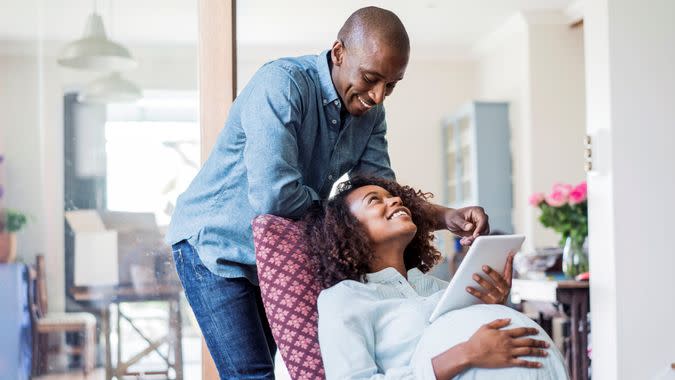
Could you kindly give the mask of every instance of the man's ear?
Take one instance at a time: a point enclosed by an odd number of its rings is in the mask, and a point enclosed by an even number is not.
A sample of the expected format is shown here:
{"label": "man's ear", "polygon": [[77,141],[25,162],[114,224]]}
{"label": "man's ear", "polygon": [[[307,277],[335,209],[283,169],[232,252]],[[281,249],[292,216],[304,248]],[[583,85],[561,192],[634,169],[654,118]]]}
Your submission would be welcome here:
{"label": "man's ear", "polygon": [[331,51],[331,59],[334,66],[340,66],[342,63],[344,56],[344,46],[340,40],[336,40],[333,44]]}

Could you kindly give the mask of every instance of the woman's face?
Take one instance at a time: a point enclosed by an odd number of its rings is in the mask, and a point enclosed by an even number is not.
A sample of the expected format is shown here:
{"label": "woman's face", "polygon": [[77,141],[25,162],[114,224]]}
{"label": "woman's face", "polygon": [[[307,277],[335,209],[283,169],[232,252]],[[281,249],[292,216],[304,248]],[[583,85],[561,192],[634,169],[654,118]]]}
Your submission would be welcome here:
{"label": "woman's face", "polygon": [[410,210],[403,206],[399,197],[393,196],[384,188],[374,185],[368,185],[357,188],[347,195],[346,200],[350,211],[365,228],[373,245],[400,240],[405,246],[411,241],[417,231],[417,227],[412,220]]}

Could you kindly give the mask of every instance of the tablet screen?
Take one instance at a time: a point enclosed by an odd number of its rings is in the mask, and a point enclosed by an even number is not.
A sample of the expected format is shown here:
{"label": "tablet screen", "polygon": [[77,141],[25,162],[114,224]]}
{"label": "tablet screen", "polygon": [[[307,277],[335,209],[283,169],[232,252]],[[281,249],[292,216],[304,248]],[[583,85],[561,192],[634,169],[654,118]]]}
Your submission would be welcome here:
{"label": "tablet screen", "polygon": [[510,251],[518,252],[525,238],[523,235],[499,235],[497,236],[481,236],[475,239],[468,252],[431,315],[429,321],[432,322],[441,315],[449,311],[481,303],[482,301],[466,291],[466,287],[470,286],[475,288],[478,284],[471,278],[475,272],[483,277],[487,277],[482,269],[482,265],[487,265],[498,272],[503,273],[508,255]]}

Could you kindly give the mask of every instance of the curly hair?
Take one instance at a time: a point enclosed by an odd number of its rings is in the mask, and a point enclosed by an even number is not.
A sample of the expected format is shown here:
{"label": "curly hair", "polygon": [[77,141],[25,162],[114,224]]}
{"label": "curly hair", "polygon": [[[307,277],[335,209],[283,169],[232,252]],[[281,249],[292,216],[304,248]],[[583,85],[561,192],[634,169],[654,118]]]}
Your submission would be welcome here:
{"label": "curly hair", "polygon": [[417,228],[417,232],[404,251],[404,261],[406,269],[417,268],[425,273],[440,260],[440,253],[433,244],[434,221],[427,199],[433,197],[433,194],[423,192],[387,179],[358,176],[339,184],[336,195],[325,203],[312,206],[304,218],[306,235],[308,239],[310,253],[316,261],[317,276],[326,289],[345,279],[366,281],[365,274],[369,272],[369,265],[374,258],[374,252],[365,228],[350,211],[346,199],[353,190],[368,185],[374,185],[382,187],[392,195],[400,197],[403,205],[410,209],[412,219]]}

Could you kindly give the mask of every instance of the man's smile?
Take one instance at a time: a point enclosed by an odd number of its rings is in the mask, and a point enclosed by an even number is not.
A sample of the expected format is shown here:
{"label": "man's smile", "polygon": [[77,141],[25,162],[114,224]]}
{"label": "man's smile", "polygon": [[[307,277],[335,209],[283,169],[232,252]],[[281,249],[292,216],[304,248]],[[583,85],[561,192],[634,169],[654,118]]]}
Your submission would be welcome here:
{"label": "man's smile", "polygon": [[363,100],[358,94],[357,96],[358,100],[360,101],[363,106],[367,109],[369,109],[373,107],[374,106]]}

